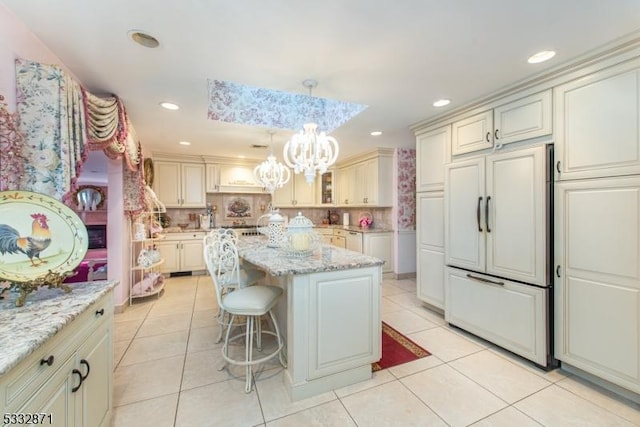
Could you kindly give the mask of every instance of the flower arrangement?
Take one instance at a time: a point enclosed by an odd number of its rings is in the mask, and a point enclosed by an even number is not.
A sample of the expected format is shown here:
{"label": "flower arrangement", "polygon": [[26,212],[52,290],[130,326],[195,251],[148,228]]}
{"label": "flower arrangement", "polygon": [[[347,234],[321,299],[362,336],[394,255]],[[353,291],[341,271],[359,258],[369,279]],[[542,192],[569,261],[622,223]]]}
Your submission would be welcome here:
{"label": "flower arrangement", "polygon": [[363,216],[359,219],[359,223],[360,227],[365,228],[370,228],[368,227],[372,224],[372,220],[370,216]]}

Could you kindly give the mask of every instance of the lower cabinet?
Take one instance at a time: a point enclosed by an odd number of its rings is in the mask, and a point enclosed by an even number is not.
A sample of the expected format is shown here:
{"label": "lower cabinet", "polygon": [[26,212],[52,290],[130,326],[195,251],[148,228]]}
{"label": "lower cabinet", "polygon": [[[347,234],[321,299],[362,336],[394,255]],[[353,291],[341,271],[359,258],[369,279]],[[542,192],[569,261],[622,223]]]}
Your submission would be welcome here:
{"label": "lower cabinet", "polygon": [[204,261],[203,250],[203,241],[204,233],[173,233],[174,235],[170,234],[162,241],[156,243],[156,247],[164,260],[164,263],[160,265],[159,271],[165,273],[206,270],[206,266]]}
{"label": "lower cabinet", "polygon": [[547,332],[548,318],[548,293],[547,289],[496,278],[455,268],[447,267],[445,275],[445,321],[459,327],[543,366],[547,366],[550,354],[549,337]]}
{"label": "lower cabinet", "polygon": [[393,232],[382,232],[378,233],[374,232],[368,232],[363,234],[363,253],[367,255],[381,259],[385,261],[382,267],[382,273],[391,273],[394,271],[393,254]]}
{"label": "lower cabinet", "polygon": [[337,228],[316,228],[315,230],[318,234],[322,243],[329,244],[364,254],[384,260],[385,262],[382,268],[382,273],[390,273],[394,271],[393,233],[388,231],[380,232],[371,231],[363,232]]}
{"label": "lower cabinet", "polygon": [[640,391],[640,176],[633,176],[557,182],[555,186],[555,290],[554,298],[555,320],[555,355],[563,364],[572,366],[639,394]]}
{"label": "lower cabinet", "polygon": [[444,309],[444,268],[445,264],[444,253],[444,191],[439,191],[417,193],[417,262],[416,266],[417,286],[417,297],[424,302],[440,309]]}
{"label": "lower cabinet", "polygon": [[46,343],[2,378],[0,385],[1,406],[4,414],[43,414],[44,418],[31,423],[56,426],[73,427],[110,427],[113,403],[112,399],[113,355],[113,313],[112,292],[109,292],[69,324]]}
{"label": "lower cabinet", "polygon": [[379,359],[381,354],[380,315],[381,289],[379,268],[362,268],[358,269],[311,274],[308,281],[308,299],[305,303],[306,310],[304,314],[308,319],[307,341],[309,346],[308,379],[323,377],[360,366]]}

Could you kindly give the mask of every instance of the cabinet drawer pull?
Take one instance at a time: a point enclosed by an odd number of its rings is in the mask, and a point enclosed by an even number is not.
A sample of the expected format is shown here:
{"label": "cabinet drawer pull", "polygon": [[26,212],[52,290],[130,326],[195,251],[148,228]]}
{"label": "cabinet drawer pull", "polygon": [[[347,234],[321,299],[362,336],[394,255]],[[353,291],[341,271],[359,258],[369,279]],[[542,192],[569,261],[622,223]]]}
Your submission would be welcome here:
{"label": "cabinet drawer pull", "polygon": [[490,140],[491,132],[487,132],[486,137],[486,142],[490,142]]}
{"label": "cabinet drawer pull", "polygon": [[495,129],[494,133],[494,137],[497,141],[499,138],[499,130],[497,129]]}
{"label": "cabinet drawer pull", "polygon": [[95,314],[96,316],[100,316],[104,315],[104,308],[99,309],[101,310],[96,310]]}
{"label": "cabinet drawer pull", "polygon": [[556,164],[556,169],[557,173],[561,173],[560,167],[561,165],[560,161],[557,161]]}
{"label": "cabinet drawer pull", "polygon": [[472,275],[468,273],[466,276],[471,279],[473,279],[481,282],[488,283],[500,286],[504,286],[505,285],[504,282],[501,282],[495,281],[481,277]]}
{"label": "cabinet drawer pull", "polygon": [[489,234],[491,231],[489,224],[489,205],[491,198],[491,196],[488,196],[486,201],[485,208],[485,218],[486,230]]}
{"label": "cabinet drawer pull", "polygon": [[477,217],[478,230],[479,232],[483,232],[483,230],[481,226],[481,205],[483,198],[482,196],[478,198],[477,211],[476,213]]}
{"label": "cabinet drawer pull", "polygon": [[561,268],[559,264],[556,268],[556,275],[559,279],[561,277],[560,272]]}
{"label": "cabinet drawer pull", "polygon": [[79,377],[79,382],[77,386],[73,387],[71,391],[74,393],[78,391],[82,385],[83,379],[82,373],[77,369],[73,369],[72,372],[72,374],[77,374]]}
{"label": "cabinet drawer pull", "polygon": [[80,364],[82,365],[86,365],[86,373],[83,377],[82,375],[82,381],[87,380],[85,379],[89,376],[90,370],[90,366],[87,360],[83,359],[81,359]]}
{"label": "cabinet drawer pull", "polygon": [[48,366],[52,366],[54,362],[54,357],[55,356],[51,355],[47,358],[44,358],[40,360],[40,364],[41,366],[45,364]]}

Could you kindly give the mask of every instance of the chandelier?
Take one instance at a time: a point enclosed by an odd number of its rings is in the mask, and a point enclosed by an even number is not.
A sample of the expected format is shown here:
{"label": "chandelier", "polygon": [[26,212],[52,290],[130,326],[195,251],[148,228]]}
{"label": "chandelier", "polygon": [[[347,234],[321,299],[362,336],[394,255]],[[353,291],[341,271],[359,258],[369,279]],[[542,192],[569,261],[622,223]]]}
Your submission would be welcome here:
{"label": "chandelier", "polygon": [[[275,155],[271,151],[266,160],[256,166],[253,172],[255,180],[266,188],[269,193],[273,194],[276,188],[281,188],[290,180],[290,172],[288,168],[281,163],[277,162]],[[274,131],[269,132],[271,138],[270,143],[270,150],[271,150]]]}
{"label": "chandelier", "polygon": [[[293,169],[296,174],[303,172],[307,183],[313,183],[316,173],[323,174],[337,159],[339,148],[337,140],[323,132],[318,132],[317,123],[305,123],[301,131],[293,136],[285,145],[283,156],[286,164]],[[311,91],[318,83],[314,80],[304,80],[303,85],[309,89],[309,95],[311,98]]]}

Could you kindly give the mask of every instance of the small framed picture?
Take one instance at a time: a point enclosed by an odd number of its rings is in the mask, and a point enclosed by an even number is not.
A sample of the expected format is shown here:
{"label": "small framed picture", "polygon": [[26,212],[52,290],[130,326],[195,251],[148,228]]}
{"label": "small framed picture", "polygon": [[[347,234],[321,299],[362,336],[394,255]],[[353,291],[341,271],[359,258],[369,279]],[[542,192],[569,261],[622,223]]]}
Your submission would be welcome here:
{"label": "small framed picture", "polygon": [[225,208],[225,219],[239,219],[252,218],[254,214],[253,200],[253,196],[224,196],[223,201]]}

